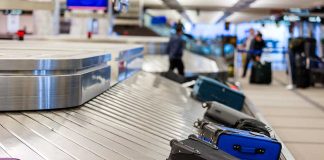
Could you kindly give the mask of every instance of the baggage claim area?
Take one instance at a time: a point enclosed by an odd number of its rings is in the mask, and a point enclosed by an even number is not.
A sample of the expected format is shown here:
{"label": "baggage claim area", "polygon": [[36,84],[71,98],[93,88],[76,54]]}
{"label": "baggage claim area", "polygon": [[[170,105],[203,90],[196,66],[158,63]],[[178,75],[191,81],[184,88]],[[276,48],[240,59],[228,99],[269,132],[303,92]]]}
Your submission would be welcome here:
{"label": "baggage claim area", "polygon": [[67,160],[71,159],[86,160],[92,159],[123,160],[307,160],[324,160],[324,55],[324,0],[318,0],[185,0],[0,0],[0,160]]}

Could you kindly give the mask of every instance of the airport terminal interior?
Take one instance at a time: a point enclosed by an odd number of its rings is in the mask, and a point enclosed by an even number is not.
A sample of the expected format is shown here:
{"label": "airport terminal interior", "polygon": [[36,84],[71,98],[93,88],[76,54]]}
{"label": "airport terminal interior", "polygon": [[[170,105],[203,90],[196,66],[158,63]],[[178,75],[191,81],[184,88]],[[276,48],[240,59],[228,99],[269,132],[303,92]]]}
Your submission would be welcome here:
{"label": "airport terminal interior", "polygon": [[324,160],[324,0],[0,0],[0,160],[102,160],[254,160]]}

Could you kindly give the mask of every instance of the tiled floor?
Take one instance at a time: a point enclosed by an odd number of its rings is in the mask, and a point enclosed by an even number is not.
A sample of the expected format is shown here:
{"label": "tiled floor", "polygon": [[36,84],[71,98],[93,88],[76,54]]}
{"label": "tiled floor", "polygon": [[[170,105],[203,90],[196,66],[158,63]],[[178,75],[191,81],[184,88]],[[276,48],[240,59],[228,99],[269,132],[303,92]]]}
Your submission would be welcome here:
{"label": "tiled floor", "polygon": [[274,72],[274,79],[272,85],[268,86],[258,85],[252,85],[248,84],[247,78],[240,81],[246,94],[269,122],[291,152],[297,160],[319,160],[324,159],[324,87],[311,88],[307,89],[287,90],[285,85],[288,81],[286,75],[282,72]]}

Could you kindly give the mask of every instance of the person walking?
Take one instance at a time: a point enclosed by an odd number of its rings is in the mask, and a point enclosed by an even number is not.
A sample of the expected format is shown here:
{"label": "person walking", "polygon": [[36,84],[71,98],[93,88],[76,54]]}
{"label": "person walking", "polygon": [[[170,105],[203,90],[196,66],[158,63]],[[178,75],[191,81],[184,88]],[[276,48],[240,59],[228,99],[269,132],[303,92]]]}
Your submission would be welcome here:
{"label": "person walking", "polygon": [[260,61],[261,56],[263,52],[263,48],[265,48],[265,42],[262,37],[262,33],[261,35],[260,31],[252,41],[250,46],[250,50],[249,48],[246,59],[246,63],[245,63],[242,77],[243,79],[246,75],[249,64],[251,60],[256,61]]}
{"label": "person walking", "polygon": [[176,30],[176,34],[172,36],[171,37],[168,43],[167,48],[167,53],[169,56],[169,60],[170,64],[169,67],[169,71],[174,71],[172,70],[177,69],[179,74],[183,76],[184,76],[184,65],[182,60],[184,45],[185,47],[185,43],[182,36],[183,35],[183,31],[181,27],[177,27]]}

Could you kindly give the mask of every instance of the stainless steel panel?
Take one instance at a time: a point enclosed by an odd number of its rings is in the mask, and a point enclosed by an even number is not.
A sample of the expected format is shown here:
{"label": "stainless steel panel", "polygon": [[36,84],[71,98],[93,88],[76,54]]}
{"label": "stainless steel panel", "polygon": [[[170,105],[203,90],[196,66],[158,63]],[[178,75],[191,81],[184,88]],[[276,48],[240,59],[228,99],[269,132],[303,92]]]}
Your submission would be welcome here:
{"label": "stainless steel panel", "polygon": [[58,148],[30,130],[26,128],[21,124],[13,119],[5,115],[0,115],[0,124],[4,127],[10,132],[14,135],[20,140],[27,145],[44,158],[47,159],[58,159],[71,160],[75,159],[72,156]]}
{"label": "stainless steel panel", "polygon": [[58,148],[72,156],[73,158],[81,160],[98,159],[98,160],[103,159],[90,151],[64,137],[54,132],[50,129],[33,120],[28,117],[21,114],[11,114],[10,117],[14,119],[23,125],[27,128],[31,130],[35,133],[49,142],[53,144]]}
{"label": "stainless steel panel", "polygon": [[[83,121],[63,113],[64,114],[58,114],[48,113],[42,112],[41,114],[71,129],[75,131],[83,134],[87,134],[86,136],[89,138],[93,138],[96,142],[108,147],[108,146],[115,151],[130,159],[142,159],[144,160],[153,159],[148,157],[149,155],[143,154],[147,152],[141,152],[143,151],[141,147],[130,142],[121,139],[119,136],[111,134],[91,124],[86,121]],[[138,149],[139,151],[134,151]]]}
{"label": "stainless steel panel", "polygon": [[181,138],[177,135],[174,135],[174,137],[171,133],[164,131],[166,130],[160,130],[160,129],[153,126],[150,126],[150,124],[146,124],[146,123],[139,120],[135,120],[126,116],[120,115],[121,114],[116,114],[116,112],[110,112],[110,110],[107,111],[107,109],[101,105],[97,103],[93,103],[95,104],[87,104],[84,106],[91,107],[91,109],[98,108],[103,109],[103,110],[105,114],[113,116],[119,120],[131,122],[129,123],[144,130],[150,131],[157,135],[159,135],[164,138],[168,140],[170,140],[173,138]]}
{"label": "stainless steel panel", "polygon": [[88,104],[83,105],[88,108],[102,113],[106,116],[112,117],[117,120],[127,124],[135,127],[139,129],[154,135],[162,138],[167,141],[171,140],[173,138],[177,138],[175,137],[170,137],[166,135],[161,133],[161,132],[154,130],[148,127],[141,124],[141,123],[130,121],[128,119],[124,119],[124,118],[114,114],[106,111],[106,110],[99,108],[99,110],[97,106],[95,106]]}
{"label": "stainless steel panel", "polygon": [[[185,112],[185,110],[178,107],[177,105],[181,106],[178,101],[176,104],[169,102],[163,98],[162,97],[160,101],[155,99],[157,98],[153,96],[152,97],[152,92],[148,92],[146,93],[146,97],[141,94],[140,95],[141,91],[136,92],[132,93],[135,89],[132,91],[126,90],[128,91],[119,90],[118,92],[114,92],[113,94],[118,95],[122,95],[126,96],[128,100],[133,101],[135,101],[139,99],[143,101],[138,102],[136,103],[142,105],[140,106],[145,106],[153,108],[159,108],[159,112],[165,112],[165,114],[169,115],[169,118],[173,117],[171,116],[173,115],[177,117],[181,117],[181,115],[186,115],[187,117],[185,118],[193,117],[190,119],[196,120],[196,116],[198,115],[193,115],[187,112]],[[170,103],[169,107],[165,109],[164,107],[163,107],[165,103]],[[187,122],[191,124],[191,121]],[[159,95],[159,97],[162,96],[164,95]],[[114,89],[110,90],[113,92],[112,90]],[[135,95],[138,94],[137,96]]]}
{"label": "stainless steel panel", "polygon": [[104,113],[104,111],[96,110],[94,110],[90,108],[83,107],[81,110],[77,110],[78,113],[85,114],[89,114],[89,113],[101,118],[102,118],[122,127],[124,127],[128,129],[128,131],[132,130],[139,133],[144,136],[146,136],[145,140],[146,139],[152,142],[156,142],[156,144],[162,143],[165,145],[169,146],[169,142],[159,134],[157,134],[148,129],[146,130],[142,128],[135,125],[130,124],[121,120],[116,119],[113,117],[109,116],[109,115]]}
{"label": "stainless steel panel", "polygon": [[0,158],[10,158],[10,155],[2,148],[0,148]]}
{"label": "stainless steel panel", "polygon": [[[120,122],[100,114],[100,112],[96,113],[94,111],[90,110],[86,111],[87,110],[72,110],[68,112],[71,113],[86,116],[104,124],[112,127],[122,132],[127,133],[143,140],[154,145],[158,146],[159,148],[169,150],[169,143],[166,143],[166,141],[162,139],[141,130],[135,127],[129,126],[131,125],[124,124]],[[154,143],[151,141],[155,141]]]}
{"label": "stainless steel panel", "polygon": [[[0,143],[5,152],[9,155],[9,157],[22,159],[29,160],[43,160],[44,158],[42,157],[34,151],[26,144],[13,134],[11,133],[5,128],[1,125],[0,128]],[[1,158],[6,158],[7,155],[1,155]]]}
{"label": "stainless steel panel", "polygon": [[[126,119],[133,121],[140,120],[141,122],[145,122],[147,124],[152,128],[156,128],[157,130],[162,131],[171,129],[175,132],[171,132],[172,135],[178,135],[180,136],[184,134],[185,132],[179,129],[173,127],[169,124],[164,122],[161,122],[161,120],[156,120],[152,118],[137,113],[137,111],[131,110],[126,110],[118,109],[118,105],[114,106],[113,104],[102,103],[102,100],[98,101],[94,100],[93,101],[97,103],[92,103],[96,105],[96,106],[99,105],[107,106],[107,108],[106,109],[115,114],[125,118]],[[108,108],[110,109],[107,109]]]}
{"label": "stainless steel panel", "polygon": [[[150,119],[157,120],[161,121],[161,120],[165,122],[165,124],[168,124],[169,122],[169,126],[183,129],[185,130],[190,128],[185,125],[182,124],[185,122],[181,121],[177,121],[179,120],[174,118],[168,115],[164,114],[161,112],[153,110],[152,109],[148,107],[146,108],[142,107],[142,105],[130,104],[125,104],[125,100],[124,102],[119,102],[115,99],[111,97],[106,97],[108,99],[101,99],[101,97],[102,96],[105,97],[104,95],[101,95],[100,97],[96,97],[100,100],[108,102],[111,101],[118,104],[118,107],[119,105],[121,109],[125,109],[126,111],[130,111],[134,110],[136,113],[146,117]],[[132,112],[129,113],[132,114]]]}
{"label": "stainless steel panel", "polygon": [[32,110],[39,110],[71,107],[80,105],[103,92],[109,88],[110,76],[110,67],[107,65],[97,67],[78,72],[74,74],[68,75],[35,76],[0,76],[0,90],[7,92],[0,92],[0,110],[3,111]]}
{"label": "stainless steel panel", "polygon": [[[107,44],[66,43],[58,42],[53,43],[43,42],[6,42],[0,42],[0,90],[5,91],[0,93],[0,111],[37,110],[42,110],[64,108],[78,106],[92,99],[92,98],[105,91],[110,87],[110,83],[113,85],[137,72],[141,69],[143,48],[135,45]],[[119,65],[122,61],[125,65],[125,72],[121,73]],[[122,80],[117,78],[121,76],[125,77]]]}
{"label": "stainless steel panel", "polygon": [[[149,142],[137,137],[140,137],[140,135],[135,135],[129,134],[127,131],[123,132],[118,128],[120,127],[115,126],[115,128],[111,126],[111,122],[106,124],[89,117],[71,112],[54,112],[57,114],[62,116],[70,115],[74,118],[85,121],[91,124],[97,128],[96,131],[99,127],[101,131],[104,131],[109,134],[104,134],[104,136],[109,137],[107,136],[111,134],[110,138],[111,137],[123,144],[126,144],[122,142],[126,140],[133,143],[137,145],[148,152],[152,152],[153,155],[164,155],[164,156],[168,155],[169,150],[168,149],[170,148],[164,149],[162,148]],[[117,134],[117,138],[113,138],[116,136]],[[121,139],[120,141],[117,139]],[[136,150],[138,149],[133,149]]]}
{"label": "stainless steel panel", "polygon": [[76,143],[94,153],[105,159],[118,160],[127,160],[127,158],[116,152],[111,146],[107,146],[103,145],[100,143],[98,143],[96,134],[92,134],[88,132],[85,131],[85,132],[68,127],[62,124],[65,122],[59,123],[53,120],[38,113],[35,112],[31,113],[32,112],[25,113],[27,112],[23,113],[23,114],[32,119],[40,123],[50,129],[54,132],[59,134]]}
{"label": "stainless steel panel", "polygon": [[87,51],[68,51],[60,49],[55,50],[37,49],[1,49],[0,54],[0,70],[5,71],[21,71],[45,70],[79,70],[109,62],[111,59],[111,53],[107,52],[91,51],[93,52]]}

